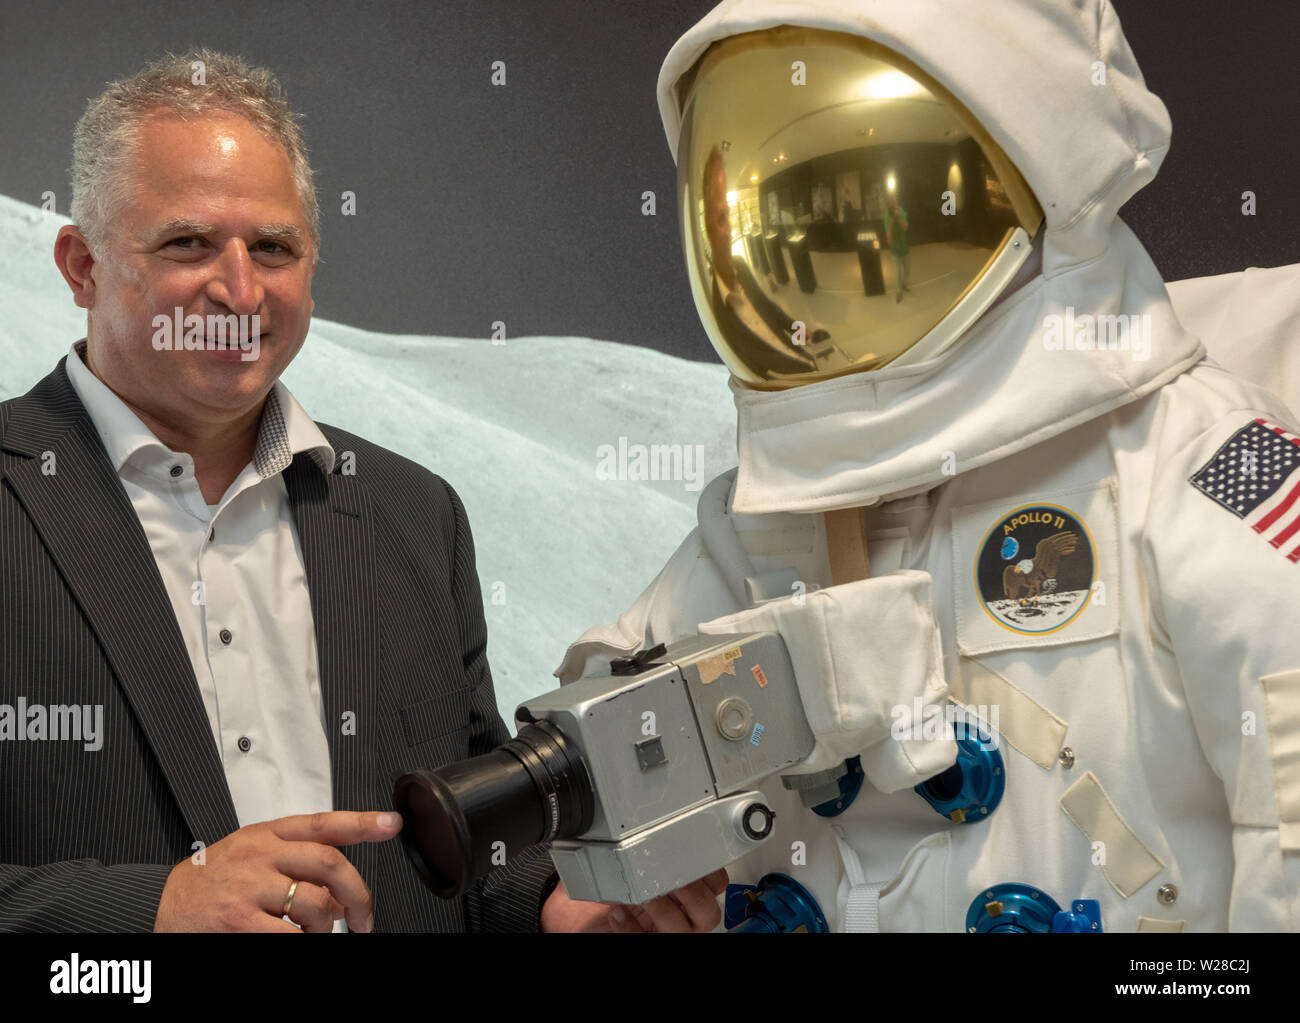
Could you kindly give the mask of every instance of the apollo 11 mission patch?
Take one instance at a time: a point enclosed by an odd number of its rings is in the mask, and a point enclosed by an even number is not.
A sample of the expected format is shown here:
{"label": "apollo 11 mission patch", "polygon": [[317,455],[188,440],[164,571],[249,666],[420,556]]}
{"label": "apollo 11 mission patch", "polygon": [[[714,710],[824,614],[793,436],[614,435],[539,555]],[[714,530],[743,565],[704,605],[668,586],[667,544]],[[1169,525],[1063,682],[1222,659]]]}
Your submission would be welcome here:
{"label": "apollo 11 mission patch", "polygon": [[955,607],[958,648],[967,655],[1000,649],[1077,642],[1113,634],[1119,627],[1119,597],[1115,481],[1112,477],[1089,485],[1035,493],[1031,491],[1009,499],[954,508]]}
{"label": "apollo 11 mission patch", "polygon": [[1081,519],[1072,511],[1060,505],[1040,504],[1012,509],[992,526],[981,548],[975,570],[979,596],[989,617],[1005,628],[1028,635],[1058,631],[1075,619],[1091,600],[1095,561],[1091,536]]}

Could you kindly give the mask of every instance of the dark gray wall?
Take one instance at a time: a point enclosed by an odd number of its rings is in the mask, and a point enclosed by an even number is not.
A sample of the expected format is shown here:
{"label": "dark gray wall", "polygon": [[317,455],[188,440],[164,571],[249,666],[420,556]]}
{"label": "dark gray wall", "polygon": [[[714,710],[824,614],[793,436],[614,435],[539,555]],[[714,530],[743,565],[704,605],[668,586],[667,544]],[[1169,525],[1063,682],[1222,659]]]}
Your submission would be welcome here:
{"label": "dark gray wall", "polygon": [[[49,188],[67,213],[71,131],[89,96],[163,50],[206,44],[276,70],[305,121],[323,207],[323,259],[314,288],[317,315],[390,332],[485,336],[493,320],[505,320],[509,334],[577,334],[641,344],[693,358],[715,358],[697,322],[683,272],[672,206],[675,178],[653,93],[660,62],[677,36],[712,6],[711,0],[549,0],[447,0],[357,4],[324,0],[112,3],[0,0],[0,192],[34,203]],[[1300,34],[1300,7],[1287,3],[1232,3],[1215,0],[1114,0],[1149,84],[1170,106],[1175,144],[1156,182],[1125,207],[1125,217],[1146,242],[1167,280],[1300,261],[1300,202],[1293,175],[1300,162],[1295,41]],[[346,188],[359,194],[359,216],[341,217],[337,197]],[[641,217],[639,196],[650,188],[660,197],[660,216]],[[488,69],[495,59],[507,62],[508,87],[492,88]],[[1240,194],[1248,188],[1258,195],[1259,216],[1240,216]]]}

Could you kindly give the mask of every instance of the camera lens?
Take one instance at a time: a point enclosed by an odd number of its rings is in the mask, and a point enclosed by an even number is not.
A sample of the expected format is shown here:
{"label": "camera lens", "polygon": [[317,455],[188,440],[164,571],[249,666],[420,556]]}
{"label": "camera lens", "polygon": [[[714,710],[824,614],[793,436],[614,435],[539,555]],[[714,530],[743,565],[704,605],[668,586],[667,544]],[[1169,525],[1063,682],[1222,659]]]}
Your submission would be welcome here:
{"label": "camera lens", "polygon": [[436,894],[447,899],[464,893],[478,878],[531,845],[557,838],[573,838],[588,830],[594,815],[594,795],[589,772],[579,750],[551,723],[543,720],[524,726],[516,737],[492,752],[433,770],[421,770],[402,776],[394,786],[393,805],[404,818],[402,837],[406,851],[426,885]]}

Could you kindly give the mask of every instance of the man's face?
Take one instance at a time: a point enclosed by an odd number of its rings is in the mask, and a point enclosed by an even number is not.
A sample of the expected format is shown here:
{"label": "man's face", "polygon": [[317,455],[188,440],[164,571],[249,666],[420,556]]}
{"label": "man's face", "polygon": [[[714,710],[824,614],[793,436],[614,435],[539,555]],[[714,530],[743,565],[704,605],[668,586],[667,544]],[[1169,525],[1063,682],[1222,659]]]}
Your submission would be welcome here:
{"label": "man's face", "polygon": [[[93,268],[94,289],[87,297],[93,367],[126,401],[162,422],[180,427],[225,422],[257,405],[301,347],[310,323],[314,244],[295,189],[288,155],[244,119],[225,113],[187,121],[161,110],[144,121],[129,199],[108,230],[107,250]],[[155,350],[155,315],[174,317],[178,306],[182,315],[260,316],[258,358],[244,362],[236,352]]]}

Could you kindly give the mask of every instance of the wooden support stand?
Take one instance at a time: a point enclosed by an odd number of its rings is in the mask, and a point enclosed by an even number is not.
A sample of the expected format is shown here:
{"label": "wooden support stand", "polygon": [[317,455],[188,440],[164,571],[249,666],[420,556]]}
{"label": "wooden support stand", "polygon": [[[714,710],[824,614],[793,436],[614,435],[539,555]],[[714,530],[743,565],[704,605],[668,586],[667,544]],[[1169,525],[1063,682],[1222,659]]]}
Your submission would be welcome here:
{"label": "wooden support stand", "polygon": [[832,586],[870,577],[870,570],[865,523],[865,508],[859,507],[824,512]]}

